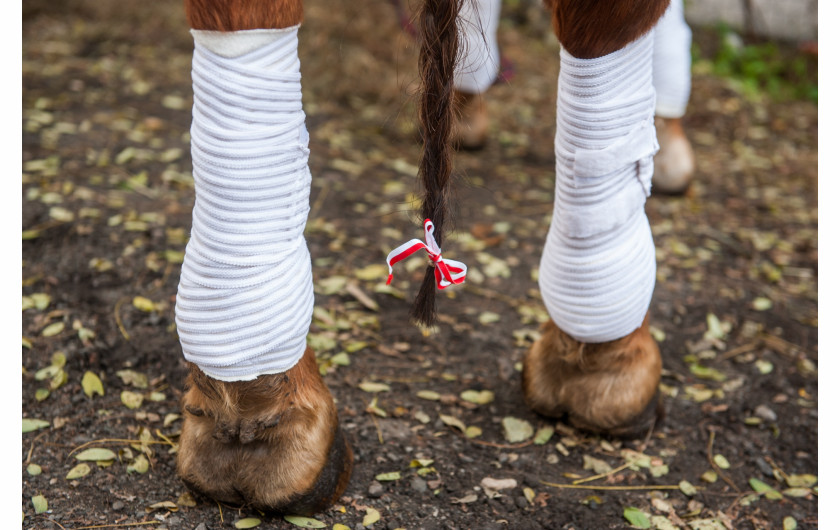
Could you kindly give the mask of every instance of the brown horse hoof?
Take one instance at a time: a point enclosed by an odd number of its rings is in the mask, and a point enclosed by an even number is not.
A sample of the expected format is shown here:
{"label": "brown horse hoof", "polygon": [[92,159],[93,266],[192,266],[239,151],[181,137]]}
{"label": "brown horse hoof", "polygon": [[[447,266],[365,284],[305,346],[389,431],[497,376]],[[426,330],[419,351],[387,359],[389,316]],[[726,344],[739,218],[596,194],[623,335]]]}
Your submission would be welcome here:
{"label": "brown horse hoof", "polygon": [[455,147],[462,150],[480,150],[486,145],[489,127],[489,119],[483,95],[479,94],[471,94],[455,91],[454,96],[455,118],[453,123],[452,142]]}
{"label": "brown horse hoof", "polygon": [[177,458],[177,471],[182,480],[194,491],[221,502],[249,506],[267,512],[308,515],[325,510],[337,500],[346,488],[352,472],[353,457],[351,449],[338,424],[337,413],[331,394],[319,375],[313,351],[309,348],[295,367],[284,373],[261,376],[252,381],[222,382],[209,377],[191,364],[183,400],[184,420]]}
{"label": "brown horse hoof", "polygon": [[669,195],[680,195],[686,192],[694,175],[695,165],[693,150],[686,136],[680,119],[655,118],[655,122],[660,150],[654,157],[654,171],[652,179],[653,192]]}
{"label": "brown horse hoof", "polygon": [[543,325],[542,334],[526,355],[523,364],[523,390],[526,404],[539,414],[557,418],[567,414],[571,424],[577,428],[595,433],[625,438],[639,437],[651,430],[664,414],[658,388],[661,372],[660,350],[648,331],[649,314],[640,328],[623,338],[604,343],[583,343],[575,340],[550,321]]}

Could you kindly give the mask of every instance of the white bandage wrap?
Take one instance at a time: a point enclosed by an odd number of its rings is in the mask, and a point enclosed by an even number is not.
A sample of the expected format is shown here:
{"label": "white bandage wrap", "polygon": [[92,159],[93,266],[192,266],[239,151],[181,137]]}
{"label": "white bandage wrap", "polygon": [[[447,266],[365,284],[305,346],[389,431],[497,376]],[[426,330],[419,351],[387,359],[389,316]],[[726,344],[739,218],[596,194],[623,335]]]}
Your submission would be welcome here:
{"label": "white bandage wrap", "polygon": [[691,88],[691,47],[692,33],[684,18],[682,0],[671,0],[670,6],[654,28],[653,83],[657,95],[655,115],[664,118],[680,118],[684,115],[689,100]]}
{"label": "white bandage wrap", "polygon": [[651,81],[652,34],[648,34],[618,51],[597,59],[577,59],[562,49],[558,86],[557,129],[555,141],[556,179],[554,213],[541,262],[539,278],[542,296],[552,320],[563,330],[579,341],[591,343],[615,340],[632,332],[642,324],[650,302],[655,281],[655,255],[651,232],[644,210],[644,203],[650,191],[653,156],[658,149],[653,121],[655,96]]}
{"label": "white bandage wrap", "polygon": [[500,65],[500,55],[496,36],[501,10],[501,0],[465,0],[459,13],[459,35],[461,48],[454,74],[454,85],[457,90],[471,94],[481,94],[488,90],[497,78]]}
{"label": "white bandage wrap", "polygon": [[195,46],[192,71],[194,94],[193,121],[191,130],[193,170],[196,195],[191,236],[186,250],[176,302],[176,323],[185,358],[210,376],[223,381],[250,380],[260,375],[286,371],[295,365],[305,351],[314,300],[310,258],[303,234],[309,210],[310,174],[308,167],[308,135],[305,129],[297,51],[297,27],[280,30],[256,30],[226,33],[194,30]]}

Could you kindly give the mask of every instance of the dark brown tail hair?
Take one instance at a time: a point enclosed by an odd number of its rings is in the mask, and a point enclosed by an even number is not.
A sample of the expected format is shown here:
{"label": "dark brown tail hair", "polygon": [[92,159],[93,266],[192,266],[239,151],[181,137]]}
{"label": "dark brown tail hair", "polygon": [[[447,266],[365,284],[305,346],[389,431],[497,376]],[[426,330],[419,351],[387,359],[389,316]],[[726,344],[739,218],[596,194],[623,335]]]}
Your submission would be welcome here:
{"label": "dark brown tail hair", "polygon": [[[419,108],[419,121],[423,145],[423,150],[418,175],[423,185],[425,193],[422,205],[422,219],[429,218],[434,224],[437,243],[443,248],[450,190],[451,158],[451,136],[453,117],[454,68],[459,51],[457,15],[464,0],[424,0],[421,9],[418,20],[420,50],[418,63],[421,82]],[[436,321],[435,282],[434,269],[429,266],[411,312],[412,319],[429,327]]]}

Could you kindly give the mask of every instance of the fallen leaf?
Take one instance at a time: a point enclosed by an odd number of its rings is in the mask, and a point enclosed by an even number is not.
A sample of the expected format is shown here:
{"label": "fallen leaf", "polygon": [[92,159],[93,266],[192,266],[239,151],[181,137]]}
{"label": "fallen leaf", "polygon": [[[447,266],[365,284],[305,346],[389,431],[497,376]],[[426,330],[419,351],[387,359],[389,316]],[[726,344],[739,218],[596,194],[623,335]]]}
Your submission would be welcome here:
{"label": "fallen leaf", "polygon": [[478,500],[478,495],[471,493],[462,498],[453,498],[450,503],[457,504],[465,504],[474,502]]}
{"label": "fallen leaf", "polygon": [[392,472],[382,473],[375,476],[376,481],[395,481],[400,479],[401,475],[400,471],[394,471]]}
{"label": "fallen leaf", "polygon": [[83,377],[81,383],[83,391],[88,398],[91,398],[95,394],[99,394],[100,396],[104,396],[104,388],[100,378],[94,373],[90,371],[86,371]]}
{"label": "fallen leaf", "polygon": [[813,493],[811,489],[807,488],[788,488],[784,490],[783,489],[782,494],[790,497],[799,498],[809,497]]}
{"label": "fallen leaf", "polygon": [[440,400],[441,396],[438,392],[433,391],[429,390],[421,390],[416,393],[417,397],[428,400],[435,401]]}
{"label": "fallen leaf", "polygon": [[440,414],[439,416],[442,422],[446,425],[458,428],[461,432],[466,432],[466,427],[462,421],[456,417],[443,414]]}
{"label": "fallen leaf", "polygon": [[126,407],[130,409],[134,409],[139,408],[142,404],[144,399],[142,394],[129,391],[122,391],[120,395],[121,401]]}
{"label": "fallen leaf", "polygon": [[138,473],[143,474],[147,472],[149,468],[149,462],[144,454],[141,454],[136,457],[132,463],[128,465],[126,469],[129,474],[134,473]]}
{"label": "fallen leaf", "polygon": [[47,337],[51,337],[57,335],[63,331],[66,325],[62,322],[55,322],[45,327],[42,331],[42,336]]}
{"label": "fallen leaf", "polygon": [[534,445],[544,445],[550,440],[554,433],[554,428],[551,426],[547,426],[539,429],[536,434],[534,438]]}
{"label": "fallen leaf", "polygon": [[603,460],[584,454],[583,457],[583,469],[592,471],[597,474],[602,474],[610,472],[613,468],[608,463]]}
{"label": "fallen leaf", "polygon": [[516,488],[518,483],[514,478],[501,479],[497,479],[490,477],[484,477],[481,481],[480,485],[484,492],[488,498],[493,498],[501,496],[498,492],[502,490]]}
{"label": "fallen leaf", "polygon": [[49,422],[43,420],[28,418],[22,418],[22,433],[26,433],[41,429],[50,426]]}
{"label": "fallen leaf", "polygon": [[623,512],[624,518],[635,528],[649,529],[651,526],[649,515],[635,507],[626,507]]}
{"label": "fallen leaf", "polygon": [[355,271],[354,276],[358,279],[368,281],[381,280],[387,277],[388,273],[388,267],[383,264],[372,264]]}
{"label": "fallen leaf", "polygon": [[721,454],[714,454],[713,460],[716,465],[722,469],[729,469],[730,465],[729,461]]}
{"label": "fallen leaf", "polygon": [[794,488],[809,488],[813,486],[817,483],[817,476],[810,474],[801,474],[797,475],[788,475],[784,478],[788,486]]}
{"label": "fallen leaf", "polygon": [[365,527],[371,526],[377,522],[381,519],[381,515],[379,511],[374,508],[366,507],[366,514],[363,519],[362,524]]}
{"label": "fallen leaf", "polygon": [[46,512],[48,509],[48,503],[46,499],[43,495],[32,496],[31,501],[37,515]]}
{"label": "fallen leaf", "polygon": [[65,478],[68,480],[72,480],[80,478],[85,476],[89,474],[91,470],[89,465],[86,463],[80,463],[71,469],[68,473]]}
{"label": "fallen leaf", "polygon": [[146,375],[132,370],[124,369],[116,372],[116,375],[121,379],[123,383],[139,389],[144,389],[148,388],[148,379]]}
{"label": "fallen leaf", "polygon": [[164,509],[169,510],[173,512],[178,511],[178,506],[171,501],[160,501],[162,502],[155,503],[151,505],[146,508],[147,513],[159,509]]}
{"label": "fallen leaf", "polygon": [[767,498],[773,500],[778,500],[782,498],[782,495],[776,490],[764,482],[758,479],[754,478],[750,478],[749,483],[750,485],[756,493],[764,495]]}
{"label": "fallen leaf", "polygon": [[530,423],[524,420],[508,416],[508,417],[503,418],[502,423],[505,439],[511,443],[517,443],[528,439],[534,434],[534,430]]}
{"label": "fallen leaf", "polygon": [[752,301],[751,305],[754,310],[759,311],[765,311],[772,308],[773,304],[771,300],[767,298],[763,297],[757,297]]}
{"label": "fallen leaf", "polygon": [[523,494],[529,504],[533,504],[536,494],[532,488],[528,487],[524,487],[523,490]]}
{"label": "fallen leaf", "polygon": [[650,520],[653,527],[657,530],[679,530],[679,527],[675,525],[666,517],[662,515],[653,515]]}
{"label": "fallen leaf", "polygon": [[189,491],[187,491],[180,495],[176,502],[177,502],[177,505],[185,507],[193,507],[197,505],[195,500]]}
{"label": "fallen leaf", "polygon": [[75,455],[75,459],[82,461],[103,461],[114,460],[118,456],[113,451],[103,448],[89,448]]}
{"label": "fallen leaf", "polygon": [[39,465],[32,463],[30,463],[27,467],[27,473],[31,476],[36,476],[41,474],[42,470],[42,469]]}
{"label": "fallen leaf", "polygon": [[486,311],[481,313],[478,317],[479,322],[484,325],[488,325],[499,321],[501,318],[499,314],[492,312]]}
{"label": "fallen leaf", "polygon": [[796,529],[798,525],[796,519],[790,516],[786,516],[783,520],[783,530],[796,530]]}
{"label": "fallen leaf", "polygon": [[40,402],[48,398],[50,394],[50,390],[46,388],[38,388],[35,393],[35,399]]}
{"label": "fallen leaf", "polygon": [[357,387],[366,392],[374,393],[379,392],[386,392],[391,390],[390,386],[384,383],[368,382],[366,381],[359,384]]}
{"label": "fallen leaf", "polygon": [[470,439],[475,438],[481,435],[483,431],[480,427],[476,426],[468,426],[464,432],[466,438]]}
{"label": "fallen leaf", "polygon": [[58,366],[52,364],[44,368],[38,370],[35,374],[34,378],[38,381],[42,381],[54,377],[62,368]]}
{"label": "fallen leaf", "polygon": [[483,390],[479,391],[475,390],[465,390],[460,395],[461,399],[478,405],[482,405],[490,403],[494,401],[494,393],[489,390]]}
{"label": "fallen leaf", "polygon": [[679,489],[687,496],[692,496],[697,493],[697,489],[689,482],[685,480],[679,481]]}
{"label": "fallen leaf", "polygon": [[[261,524],[261,520],[257,518],[251,517],[238,520],[234,523],[234,527],[238,529],[248,529],[257,527]],[[323,528],[321,527],[309,527],[312,528]]]}

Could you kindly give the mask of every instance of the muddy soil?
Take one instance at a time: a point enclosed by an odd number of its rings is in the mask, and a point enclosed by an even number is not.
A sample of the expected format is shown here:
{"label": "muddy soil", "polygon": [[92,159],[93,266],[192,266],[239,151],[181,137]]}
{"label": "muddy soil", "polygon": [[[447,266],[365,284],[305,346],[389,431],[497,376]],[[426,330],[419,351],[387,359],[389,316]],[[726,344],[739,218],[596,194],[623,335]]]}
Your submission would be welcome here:
{"label": "muddy soil", "polygon": [[[697,155],[697,179],[686,197],[653,196],[646,205],[657,247],[658,281],[652,304],[652,324],[663,353],[666,418],[647,439],[625,442],[587,435],[527,410],[520,389],[519,363],[546,317],[535,280],[553,199],[553,138],[558,48],[542,10],[528,2],[506,4],[500,39],[504,55],[515,65],[515,76],[488,94],[492,135],[484,151],[457,154],[457,209],[447,251],[472,267],[469,283],[440,297],[440,324],[429,334],[408,323],[408,307],[423,271],[422,258],[400,267],[392,289],[384,289],[384,257],[391,248],[421,233],[414,195],[419,150],[413,106],[416,49],[387,1],[309,2],[300,34],[305,108],[311,137],[312,205],[307,237],[314,264],[317,298],[311,338],[355,453],[354,477],[341,502],[316,518],[329,527],[363,528],[367,515],[370,528],[627,528],[636,508],[657,528],[781,528],[793,518],[801,529],[817,527],[817,299],[817,104],[743,96],[738,84],[697,69],[686,126]],[[45,422],[22,438],[22,528],[147,527],[220,530],[252,516],[265,528],[295,528],[283,518],[191,497],[173,470],[181,421],[179,403],[185,368],[174,327],[173,306],[193,199],[189,150],[191,41],[179,2],[28,2],[24,7],[23,34],[23,418]],[[88,464],[88,475],[66,479],[82,449],[109,448],[116,456]],[[518,442],[505,437],[505,417],[523,420],[541,433]],[[99,377],[105,395],[86,396],[81,382],[88,371]],[[513,479],[515,486],[494,492],[480,486],[484,478]],[[492,402],[475,404],[467,390],[492,391]],[[39,514],[31,498],[43,496],[48,508]],[[385,383],[384,391],[372,394],[363,383]]]}

